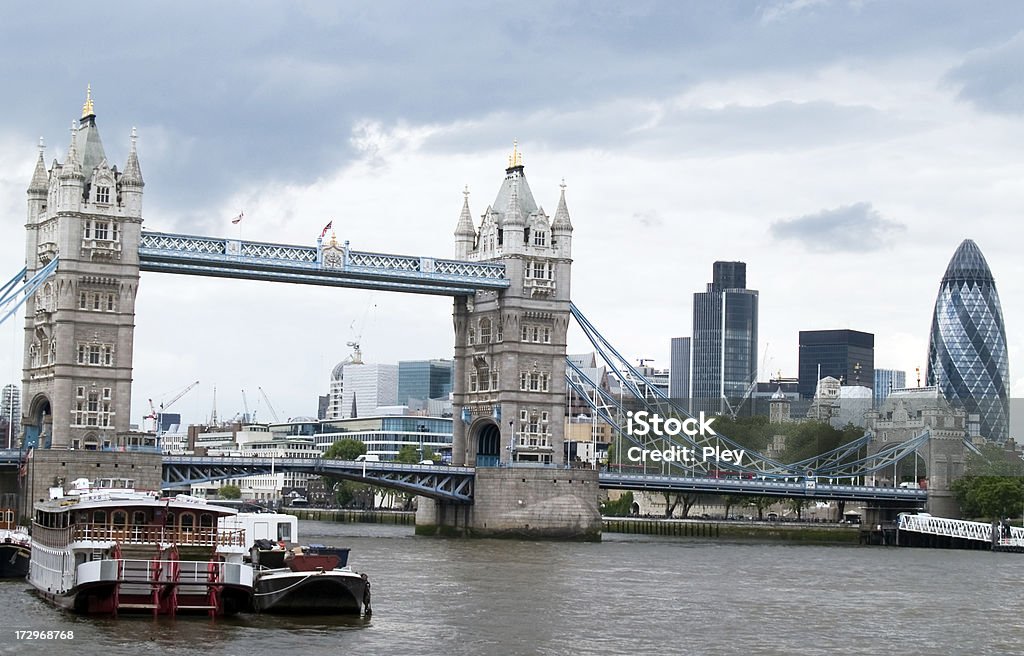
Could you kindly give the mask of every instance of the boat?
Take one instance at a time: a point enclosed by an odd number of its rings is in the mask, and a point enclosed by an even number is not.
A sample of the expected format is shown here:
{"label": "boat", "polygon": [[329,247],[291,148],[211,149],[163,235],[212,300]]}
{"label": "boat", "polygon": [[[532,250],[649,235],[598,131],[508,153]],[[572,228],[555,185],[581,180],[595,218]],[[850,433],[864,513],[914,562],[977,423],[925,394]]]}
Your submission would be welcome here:
{"label": "boat", "polygon": [[276,513],[240,513],[236,516],[223,518],[222,525],[244,527],[247,536],[252,538],[249,559],[254,568],[254,591],[252,599],[252,611],[263,613],[325,615],[351,614],[368,616],[372,614],[370,584],[367,575],[355,572],[348,565],[349,549],[316,544],[304,546],[292,543],[297,540],[297,519],[291,515]]}
{"label": "boat", "polygon": [[27,529],[18,525],[16,518],[16,510],[12,507],[2,507],[0,511],[0,579],[23,579],[28,575],[31,551],[31,541]]}
{"label": "boat", "polygon": [[51,492],[51,500],[35,504],[29,581],[43,598],[57,606],[85,614],[117,616],[123,613],[150,613],[154,616],[202,613],[214,617],[242,612],[250,607],[253,587],[253,567],[243,561],[247,550],[243,530],[220,528],[219,519],[237,513],[233,509],[217,506],[192,496],[161,497],[157,492],[134,491],[131,479],[104,479],[93,484],[79,478],[68,493]]}

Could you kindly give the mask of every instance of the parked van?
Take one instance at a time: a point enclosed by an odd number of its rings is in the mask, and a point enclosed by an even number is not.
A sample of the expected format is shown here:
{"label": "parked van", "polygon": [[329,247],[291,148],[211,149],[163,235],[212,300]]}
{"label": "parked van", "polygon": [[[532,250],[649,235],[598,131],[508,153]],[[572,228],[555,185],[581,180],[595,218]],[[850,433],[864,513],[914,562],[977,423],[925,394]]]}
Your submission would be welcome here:
{"label": "parked van", "polygon": [[380,462],[380,459],[378,455],[363,454],[356,458],[356,462]]}

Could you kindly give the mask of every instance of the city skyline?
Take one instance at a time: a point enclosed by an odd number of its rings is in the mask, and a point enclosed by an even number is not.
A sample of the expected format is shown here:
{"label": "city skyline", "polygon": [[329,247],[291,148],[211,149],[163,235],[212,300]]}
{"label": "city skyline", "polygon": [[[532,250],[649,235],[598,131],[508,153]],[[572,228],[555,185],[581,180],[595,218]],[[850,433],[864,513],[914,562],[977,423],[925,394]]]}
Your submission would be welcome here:
{"label": "city skyline", "polygon": [[[1002,71],[1021,51],[1019,6],[1005,4],[995,22],[956,4],[931,4],[929,22],[907,7],[779,2],[753,8],[537,7],[524,24],[446,6],[431,17],[384,6],[359,17],[341,9],[252,12],[253,30],[231,30],[232,12],[214,7],[191,49],[178,46],[189,7],[112,16],[90,35],[103,49],[77,44],[86,8],[68,7],[59,18],[32,7],[11,18],[2,79],[14,95],[0,128],[0,202],[10,238],[0,246],[7,279],[21,268],[25,199],[40,134],[46,138],[46,164],[66,153],[69,121],[79,116],[86,83],[92,83],[99,129],[111,162],[125,162],[131,126],[139,126],[139,161],[146,180],[145,228],[311,245],[329,220],[337,236],[359,249],[450,257],[465,184],[475,224],[495,195],[513,139],[518,139],[536,201],[552,214],[563,176],[575,228],[573,301],[624,354],[668,366],[670,338],[689,333],[692,290],[700,289],[714,260],[747,261],[749,286],[760,291],[759,353],[766,354],[767,370],[795,377],[799,330],[852,328],[876,334],[876,366],[924,373],[933,297],[951,251],[966,237],[979,243],[1002,293],[1014,396],[1024,396],[1024,376],[1012,364],[1024,350],[1022,339],[1024,268],[1013,250],[1020,232],[1014,220],[1024,206],[1016,144],[1021,139],[1020,74]],[[209,415],[215,384],[222,416],[242,406],[240,391],[262,386],[284,416],[313,415],[333,368],[358,336],[371,363],[452,356],[450,300],[143,274],[138,303],[132,422],[140,424],[147,398],[168,398],[193,379],[203,383],[173,408],[191,419]],[[0,381],[21,382],[21,321],[0,328]],[[70,68],[38,58],[34,35],[45,25],[49,37],[83,52]],[[404,44],[426,27],[461,36],[430,56]],[[288,30],[309,30],[314,22],[326,24],[298,46],[281,43]],[[166,36],[142,38],[139,25],[162,18]],[[539,73],[509,76],[508,60]],[[577,338],[568,351],[589,351]],[[358,53],[388,53],[384,62]]]}

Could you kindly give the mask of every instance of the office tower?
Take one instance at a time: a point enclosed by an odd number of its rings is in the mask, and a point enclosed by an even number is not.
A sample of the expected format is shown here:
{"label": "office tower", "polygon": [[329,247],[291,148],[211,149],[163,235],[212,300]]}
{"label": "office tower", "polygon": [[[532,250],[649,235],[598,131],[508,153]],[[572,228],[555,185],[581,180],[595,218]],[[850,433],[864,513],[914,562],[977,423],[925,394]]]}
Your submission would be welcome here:
{"label": "office tower", "polygon": [[799,391],[802,398],[813,398],[819,379],[831,376],[839,380],[842,385],[849,385],[870,387],[874,385],[874,334],[846,329],[829,330],[799,331],[799,354],[798,365]]}

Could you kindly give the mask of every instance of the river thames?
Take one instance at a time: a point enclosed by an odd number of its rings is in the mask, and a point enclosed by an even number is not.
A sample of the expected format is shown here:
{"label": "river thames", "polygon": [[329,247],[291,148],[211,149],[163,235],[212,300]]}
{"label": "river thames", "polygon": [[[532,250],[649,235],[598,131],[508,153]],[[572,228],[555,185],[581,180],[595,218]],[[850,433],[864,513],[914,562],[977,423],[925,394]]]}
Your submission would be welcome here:
{"label": "river thames", "polygon": [[[597,544],[483,540],[477,541],[414,537],[412,527],[301,521],[302,541],[352,546],[351,567],[369,575],[373,586],[373,619],[256,616],[248,615],[214,621],[204,618],[100,620],[75,616],[46,605],[21,581],[0,583],[0,654],[84,654],[164,656],[178,655],[289,656],[408,654],[478,655],[647,654],[1024,654],[1024,621],[1021,590],[1024,586],[1024,556],[1018,554],[845,546],[810,546],[765,542],[730,542],[608,534]],[[71,640],[17,640],[16,630],[74,631]]]}

